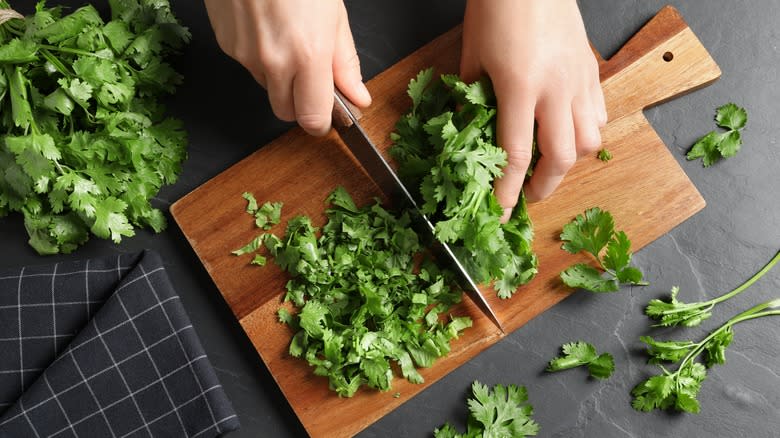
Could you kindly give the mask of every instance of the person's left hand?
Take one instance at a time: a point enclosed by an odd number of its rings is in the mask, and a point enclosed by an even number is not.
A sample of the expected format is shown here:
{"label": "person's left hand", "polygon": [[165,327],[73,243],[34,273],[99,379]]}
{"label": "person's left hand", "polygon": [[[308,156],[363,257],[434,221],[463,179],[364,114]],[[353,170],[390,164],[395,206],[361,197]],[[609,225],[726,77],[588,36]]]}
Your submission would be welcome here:
{"label": "person's left hand", "polygon": [[526,198],[531,202],[543,199],[552,193],[579,156],[595,152],[602,145],[599,128],[605,125],[607,118],[603,94],[599,80],[598,64],[590,47],[576,0],[468,0],[464,19],[461,76],[467,83],[486,75],[492,80],[498,103],[497,133],[499,145],[506,150],[508,162],[503,176],[495,182],[495,195],[504,209],[503,222],[508,220],[517,202],[532,155],[534,121],[538,124],[538,146],[541,156],[525,189]]}

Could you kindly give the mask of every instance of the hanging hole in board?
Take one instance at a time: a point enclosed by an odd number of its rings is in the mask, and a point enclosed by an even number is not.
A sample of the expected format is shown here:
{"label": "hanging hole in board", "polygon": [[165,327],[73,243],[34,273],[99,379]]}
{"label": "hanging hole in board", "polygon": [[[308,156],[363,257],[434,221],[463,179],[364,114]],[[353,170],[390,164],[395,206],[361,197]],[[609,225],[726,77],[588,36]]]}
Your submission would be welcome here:
{"label": "hanging hole in board", "polygon": [[672,52],[668,52],[668,51],[664,53],[662,57],[664,61],[669,62],[673,60],[674,56]]}

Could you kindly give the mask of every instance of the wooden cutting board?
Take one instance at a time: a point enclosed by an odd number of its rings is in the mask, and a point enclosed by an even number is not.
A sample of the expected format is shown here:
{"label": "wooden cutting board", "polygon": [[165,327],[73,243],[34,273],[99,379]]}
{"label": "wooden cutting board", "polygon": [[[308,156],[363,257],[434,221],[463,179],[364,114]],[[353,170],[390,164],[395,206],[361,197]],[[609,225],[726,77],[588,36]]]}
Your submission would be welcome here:
{"label": "wooden cutting board", "polygon": [[[276,319],[287,277],[273,263],[263,268],[247,265],[251,257],[234,257],[229,252],[249,242],[259,232],[246,213],[242,192],[253,192],[259,201],[284,201],[282,224],[273,229],[279,235],[287,219],[300,214],[310,215],[318,226],[324,223],[324,199],[337,185],[343,185],[361,206],[381,194],[353,159],[334,132],[323,138],[312,138],[299,129],[293,129],[176,202],[170,210],[309,434],[315,437],[352,436],[503,337],[467,298],[452,313],[472,316],[475,325],[452,345],[452,353],[421,372],[426,382],[417,386],[397,377],[390,391],[361,390],[351,399],[340,398],[328,390],[326,378],[314,376],[305,362],[286,354],[292,331]],[[720,77],[720,69],[674,8],[666,6],[611,59],[599,63],[610,121],[602,131],[604,145],[615,157],[606,164],[592,156],[579,160],[558,189],[548,200],[528,206],[536,231],[534,249],[539,257],[539,275],[509,300],[499,300],[490,289],[482,288],[509,333],[574,292],[562,285],[557,275],[569,265],[589,259],[562,252],[558,238],[562,226],[587,208],[598,206],[611,212],[619,229],[626,231],[636,250],[653,241],[704,207],[704,201],[643,115],[641,110],[710,83]],[[408,81],[420,70],[434,65],[438,73],[457,72],[462,29],[455,28],[418,50],[367,83],[375,101],[362,117],[363,128],[386,154],[394,123],[411,105],[405,91]]]}

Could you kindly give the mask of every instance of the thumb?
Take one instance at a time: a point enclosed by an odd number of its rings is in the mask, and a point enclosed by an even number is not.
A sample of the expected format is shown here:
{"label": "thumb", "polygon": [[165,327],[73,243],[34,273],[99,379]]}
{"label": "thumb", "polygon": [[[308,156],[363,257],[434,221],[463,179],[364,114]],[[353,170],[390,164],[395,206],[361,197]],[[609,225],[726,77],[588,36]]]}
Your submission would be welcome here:
{"label": "thumb", "polygon": [[359,107],[365,108],[370,105],[372,100],[369,92],[362,80],[359,60],[351,32],[345,7],[341,4],[341,15],[338,32],[336,36],[336,41],[333,62],[333,73],[335,86],[353,103]]}

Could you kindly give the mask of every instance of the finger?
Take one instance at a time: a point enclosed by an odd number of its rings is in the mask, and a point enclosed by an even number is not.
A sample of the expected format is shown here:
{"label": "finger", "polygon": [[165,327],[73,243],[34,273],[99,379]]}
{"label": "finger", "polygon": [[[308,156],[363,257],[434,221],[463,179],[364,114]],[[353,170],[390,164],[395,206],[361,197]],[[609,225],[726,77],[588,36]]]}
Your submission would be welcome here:
{"label": "finger", "polygon": [[571,109],[571,102],[562,101],[558,99],[545,99],[537,112],[538,128],[538,144],[541,155],[535,166],[533,174],[525,188],[525,193],[529,202],[539,201],[549,196],[560,183],[567,172],[574,164],[577,158],[574,140],[574,130]]}
{"label": "finger", "polygon": [[582,157],[590,154],[598,150],[601,145],[601,137],[599,129],[599,124],[592,103],[593,99],[588,95],[575,98],[571,106],[571,110],[573,119],[575,134],[575,141],[577,157]]}
{"label": "finger", "polygon": [[333,104],[333,87],[332,52],[328,52],[326,57],[322,53],[318,53],[299,69],[293,80],[293,101],[295,118],[300,126],[311,135],[320,136],[326,134],[330,129]]}
{"label": "finger", "polygon": [[605,103],[604,93],[598,78],[598,70],[594,79],[591,84],[590,91],[591,104],[599,127],[604,127],[608,120],[608,116]]}
{"label": "finger", "polygon": [[505,149],[507,156],[507,164],[503,170],[503,176],[497,179],[494,184],[494,191],[498,201],[504,209],[501,222],[506,222],[511,215],[512,209],[516,206],[531,159],[534,123],[535,99],[525,90],[513,84],[507,87],[503,81],[496,81],[494,85],[496,90],[498,113],[497,126],[498,144]]}
{"label": "finger", "polygon": [[265,86],[267,90],[269,102],[276,117],[284,121],[291,122],[296,119],[293,98],[293,81],[292,76],[283,71],[269,72],[265,74],[252,70],[253,75],[258,83]]}
{"label": "finger", "polygon": [[333,73],[335,85],[351,102],[360,107],[364,108],[370,105],[372,100],[369,92],[362,80],[359,58],[355,46],[352,34],[350,30],[346,10],[342,4],[342,13],[335,48],[333,63]]}

